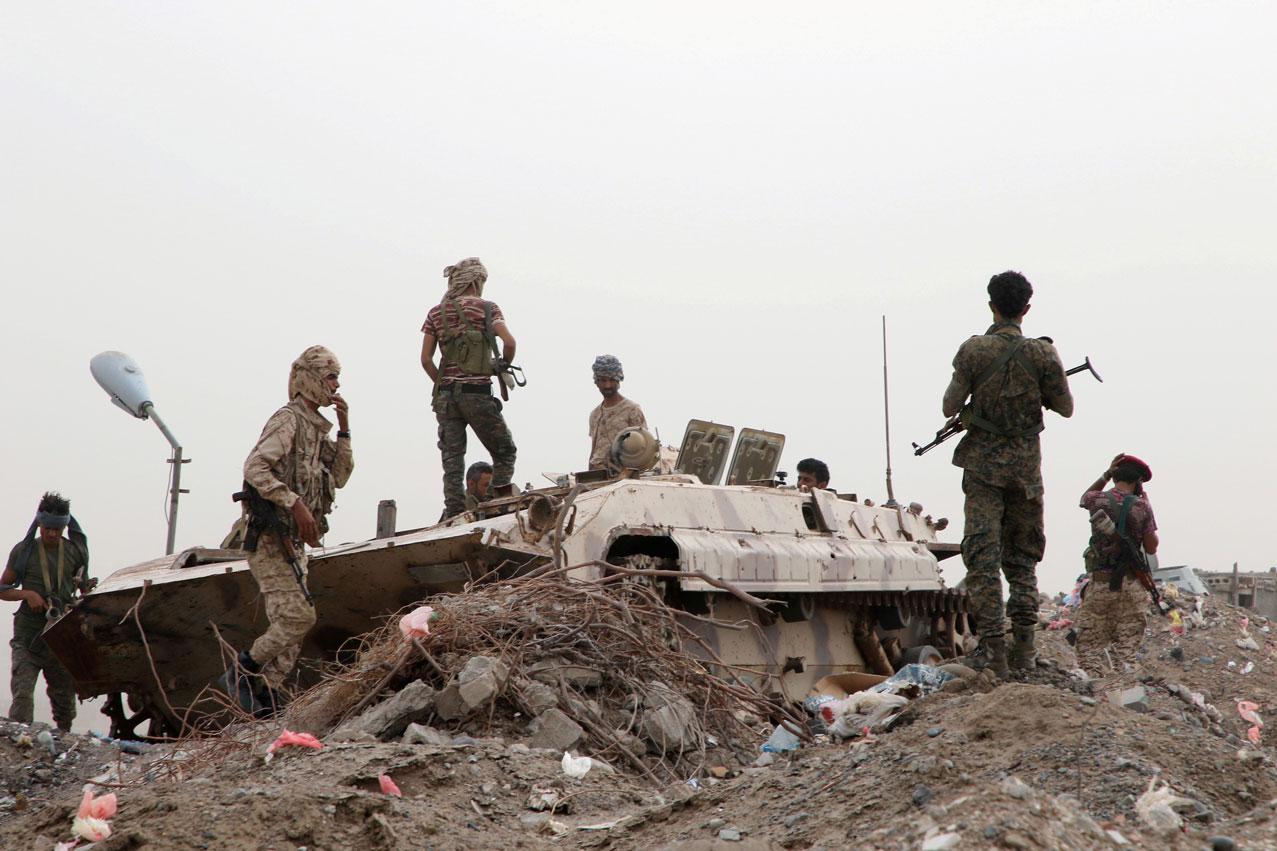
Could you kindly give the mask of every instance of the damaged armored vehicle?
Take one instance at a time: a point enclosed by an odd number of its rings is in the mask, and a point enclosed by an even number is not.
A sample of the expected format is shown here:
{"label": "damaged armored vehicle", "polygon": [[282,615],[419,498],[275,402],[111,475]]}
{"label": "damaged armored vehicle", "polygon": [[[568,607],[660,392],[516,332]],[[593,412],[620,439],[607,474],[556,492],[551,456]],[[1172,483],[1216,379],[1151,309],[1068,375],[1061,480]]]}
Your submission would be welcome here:
{"label": "damaged armored vehicle", "polygon": [[[331,660],[351,651],[349,641],[382,623],[385,617],[432,594],[461,591],[470,582],[507,580],[548,565],[587,580],[626,568],[646,569],[635,581],[653,582],[723,663],[748,670],[759,690],[800,701],[816,678],[849,670],[885,673],[921,657],[958,655],[966,628],[963,595],[943,582],[939,561],[957,552],[957,545],[937,540],[946,522],[924,515],[922,506],[869,505],[848,494],[787,488],[777,470],[785,441],[780,434],[692,420],[680,448],[658,461],[659,449],[647,433],[631,429],[618,438],[614,453],[618,472],[593,471],[559,477],[554,486],[519,492],[509,487],[472,511],[431,527],[313,550],[309,564],[309,586],[316,600],[317,622],[303,649],[302,659]],[[45,631],[45,638],[73,675],[81,698],[104,695],[113,737],[177,735],[208,712],[209,688],[226,666],[223,648],[247,646],[267,625],[243,551],[196,548],[115,571]],[[733,589],[773,602],[765,612],[731,593]],[[301,665],[302,686],[317,675],[314,665]],[[707,621],[732,622],[737,628],[726,630]]]}

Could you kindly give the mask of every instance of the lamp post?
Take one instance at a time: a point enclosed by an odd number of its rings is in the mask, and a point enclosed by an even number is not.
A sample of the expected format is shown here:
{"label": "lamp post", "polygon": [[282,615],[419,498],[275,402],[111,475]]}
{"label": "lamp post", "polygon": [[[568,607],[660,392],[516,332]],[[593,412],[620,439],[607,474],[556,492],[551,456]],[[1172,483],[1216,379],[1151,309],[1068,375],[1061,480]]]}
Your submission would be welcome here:
{"label": "lamp post", "polygon": [[166,554],[172,554],[174,550],[179,494],[190,492],[180,487],[181,466],[191,460],[184,459],[181,445],[156,411],[140,367],[126,353],[107,351],[94,356],[90,362],[90,370],[97,383],[108,393],[113,403],[136,418],[153,420],[172,448],[169,502]]}

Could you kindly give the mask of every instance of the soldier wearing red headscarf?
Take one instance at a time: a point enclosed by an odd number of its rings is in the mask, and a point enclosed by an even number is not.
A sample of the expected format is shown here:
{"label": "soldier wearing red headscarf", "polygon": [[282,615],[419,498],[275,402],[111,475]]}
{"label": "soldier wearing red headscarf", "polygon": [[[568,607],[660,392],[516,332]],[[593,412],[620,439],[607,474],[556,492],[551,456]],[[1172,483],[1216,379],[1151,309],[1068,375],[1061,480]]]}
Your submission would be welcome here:
{"label": "soldier wearing red headscarf", "polygon": [[[1079,614],[1075,649],[1080,667],[1092,675],[1101,675],[1111,669],[1121,672],[1125,665],[1132,664],[1142,643],[1147,622],[1149,598],[1134,572],[1147,566],[1131,563],[1135,553],[1156,553],[1159,542],[1153,510],[1142,485],[1153,477],[1149,465],[1133,455],[1121,454],[1114,458],[1109,468],[1083,494],[1079,505],[1091,516],[1093,533],[1084,555],[1089,581],[1085,587]],[[1106,490],[1104,486],[1111,479],[1112,487]]]}

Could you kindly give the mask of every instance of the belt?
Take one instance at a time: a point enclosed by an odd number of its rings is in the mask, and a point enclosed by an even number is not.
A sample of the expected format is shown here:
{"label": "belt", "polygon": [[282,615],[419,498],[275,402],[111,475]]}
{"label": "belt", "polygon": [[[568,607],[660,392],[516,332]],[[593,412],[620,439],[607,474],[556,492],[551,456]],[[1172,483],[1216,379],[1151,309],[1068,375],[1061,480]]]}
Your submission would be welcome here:
{"label": "belt", "polygon": [[472,394],[491,395],[491,384],[486,382],[482,384],[474,383],[454,382],[450,382],[440,387],[440,392],[444,393],[455,392],[466,394]]}

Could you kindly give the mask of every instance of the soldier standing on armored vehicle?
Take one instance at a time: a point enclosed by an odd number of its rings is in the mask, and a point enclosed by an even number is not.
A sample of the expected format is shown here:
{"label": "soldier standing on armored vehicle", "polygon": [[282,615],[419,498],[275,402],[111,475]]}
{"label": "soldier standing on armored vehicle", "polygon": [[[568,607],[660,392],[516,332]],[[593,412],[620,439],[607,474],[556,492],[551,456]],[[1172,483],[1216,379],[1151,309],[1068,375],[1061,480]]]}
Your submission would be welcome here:
{"label": "soldier standing on armored vehicle", "polygon": [[[92,587],[87,577],[88,555],[87,538],[70,513],[70,502],[57,493],[47,492],[40,500],[35,517],[24,539],[12,548],[0,582],[0,600],[22,602],[15,615],[11,651],[11,704],[7,716],[18,722],[32,723],[34,707],[33,695],[38,676],[43,673],[55,723],[59,730],[69,731],[76,713],[76,692],[72,676],[40,637],[51,616],[56,617],[60,608],[70,602],[77,591]],[[62,533],[69,527],[69,538]]]}
{"label": "soldier standing on armored vehicle", "polygon": [[608,469],[611,450],[615,439],[627,428],[648,428],[642,409],[637,403],[621,395],[619,387],[624,378],[623,368],[618,358],[609,354],[597,356],[592,366],[594,382],[603,398],[601,402],[589,415],[589,435],[591,439],[591,449],[587,469]]}
{"label": "soldier standing on armored vehicle", "polygon": [[[1113,665],[1117,668],[1132,661],[1142,642],[1147,622],[1149,598],[1137,575],[1138,571],[1148,571],[1140,551],[1151,554],[1156,552],[1159,544],[1153,512],[1141,485],[1152,478],[1150,466],[1135,456],[1123,454],[1115,458],[1108,469],[1082,495],[1080,506],[1091,515],[1094,532],[1084,556],[1090,581],[1085,587],[1077,619],[1077,637],[1075,648],[1079,667],[1095,677],[1103,673],[1106,646]],[[1106,491],[1103,485],[1111,479],[1114,487]]]}
{"label": "soldier standing on armored vehicle", "polygon": [[[500,307],[481,297],[488,273],[478,258],[471,256],[443,269],[449,283],[442,301],[430,310],[422,327],[421,365],[434,384],[432,406],[438,420],[438,442],[443,466],[444,519],[465,511],[464,473],[467,425],[472,429],[493,459],[493,488],[511,483],[517,450],[502,413],[502,402],[492,395],[491,379],[499,368],[514,361],[516,342],[509,330]],[[495,339],[503,341],[500,362],[495,361]],[[436,345],[441,350],[438,366],[434,361]]]}
{"label": "soldier standing on armored vehicle", "polygon": [[[965,433],[953,456],[953,464],[964,469],[965,525],[961,549],[967,572],[965,583],[979,634],[979,646],[965,661],[975,669],[991,668],[1001,676],[1008,668],[1031,669],[1035,664],[1034,634],[1037,624],[1038,593],[1035,570],[1044,553],[1043,494],[1039,433],[1043,430],[1043,406],[1069,418],[1074,410],[1063,363],[1050,341],[1023,337],[1020,326],[1032,295],[1032,286],[1021,273],[1009,271],[994,276],[987,285],[994,322],[985,332],[964,342],[953,360],[954,374],[942,400],[945,417],[961,414]],[[1000,574],[1005,574],[1010,590],[1005,609],[1012,622],[1012,644],[1008,655]]]}
{"label": "soldier standing on armored vehicle", "polygon": [[[326,517],[332,507],[336,490],[345,485],[354,469],[347,402],[338,394],[340,365],[333,352],[321,346],[310,346],[292,363],[289,381],[290,402],[271,416],[243,466],[248,529],[244,548],[250,549],[248,563],[263,600],[269,626],[219,680],[219,685],[247,711],[266,715],[280,708],[282,683],[295,665],[304,639],[316,621],[315,609],[305,586],[306,560],[303,544],[317,545],[328,527]],[[334,406],[338,423],[336,441],[326,437],[332,425],[319,411],[319,407]]]}

